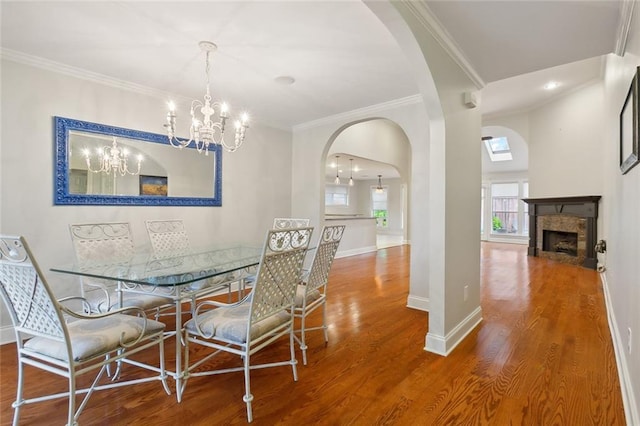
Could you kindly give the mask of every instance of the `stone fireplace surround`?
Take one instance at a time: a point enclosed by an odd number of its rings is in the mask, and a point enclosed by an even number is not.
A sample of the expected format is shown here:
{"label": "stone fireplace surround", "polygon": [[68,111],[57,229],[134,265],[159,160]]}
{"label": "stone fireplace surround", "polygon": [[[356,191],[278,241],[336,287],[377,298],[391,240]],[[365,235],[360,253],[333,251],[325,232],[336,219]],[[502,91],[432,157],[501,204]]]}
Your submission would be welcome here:
{"label": "stone fireplace surround", "polygon": [[[576,197],[537,198],[522,199],[529,205],[529,242],[528,255],[548,258],[562,262],[579,265],[592,269],[597,269],[597,259],[595,249],[597,238],[597,228],[598,204],[601,196],[578,196]],[[577,233],[578,237],[577,250],[577,256],[573,256],[563,253],[544,251],[542,247],[544,230],[548,230]]]}

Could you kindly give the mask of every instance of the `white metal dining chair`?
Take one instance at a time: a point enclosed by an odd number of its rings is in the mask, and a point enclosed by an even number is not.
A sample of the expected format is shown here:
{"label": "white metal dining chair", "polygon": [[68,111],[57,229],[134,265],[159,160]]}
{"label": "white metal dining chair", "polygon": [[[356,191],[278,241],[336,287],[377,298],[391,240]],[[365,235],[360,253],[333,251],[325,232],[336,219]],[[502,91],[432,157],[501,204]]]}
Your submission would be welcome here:
{"label": "white metal dining chair", "polygon": [[[121,222],[108,223],[70,224],[70,233],[77,262],[94,262],[120,260],[127,262],[135,252],[129,223]],[[148,310],[156,310],[156,319],[161,309],[173,307],[171,300],[161,294],[167,289],[161,289],[151,286],[140,286],[141,292],[118,291],[118,283],[114,281],[95,279],[83,277],[81,281],[82,296],[88,301],[91,312],[106,312],[115,308],[136,306]]]}
{"label": "white metal dining chair", "polygon": [[[153,320],[147,320],[141,308],[114,309],[106,313],[86,315],[75,312],[63,305],[74,297],[57,301],[23,237],[0,236],[0,293],[10,315],[15,333],[18,359],[18,378],[16,399],[12,406],[14,410],[13,426],[18,425],[22,405],[59,398],[68,397],[68,425],[75,425],[90,396],[95,391],[158,380],[162,382],[165,392],[169,394],[164,367],[164,324]],[[25,364],[68,378],[69,391],[24,399],[23,395]],[[120,375],[106,382],[102,380],[108,365],[115,363],[144,368],[154,373],[150,376],[141,377],[137,374],[127,381],[115,381],[124,376],[122,369]],[[155,345],[159,352],[159,364],[155,367],[127,358]],[[95,376],[89,388],[76,389],[76,379],[80,376],[94,371]],[[76,396],[86,394],[79,405],[76,410]]]}
{"label": "white metal dining chair", "polygon": [[[310,223],[310,219],[298,218],[274,218],[272,229],[290,229],[304,227],[308,227]],[[244,293],[246,288],[248,288],[252,286],[256,279],[256,274],[250,274],[245,276],[240,283],[240,289],[241,293]]]}
{"label": "white metal dining chair", "polygon": [[[196,315],[183,326],[186,344],[185,353],[186,384],[188,378],[239,371],[244,371],[245,392],[243,399],[246,404],[248,422],[252,421],[252,396],[250,386],[250,370],[260,368],[291,365],[295,382],[297,375],[293,328],[293,309],[295,292],[301,277],[302,266],[312,233],[313,228],[304,228],[268,231],[254,286],[249,296],[234,304],[223,304],[213,301],[202,302],[196,309]],[[290,359],[271,363],[253,365],[249,362],[254,354],[289,334]],[[200,371],[201,367],[206,365],[211,358],[224,352],[238,355],[242,360],[244,366],[205,371]],[[209,348],[214,351],[189,366],[189,344],[196,344]]]}
{"label": "white metal dining chair", "polygon": [[[191,254],[192,250],[191,244],[187,233],[186,232],[183,220],[149,220],[145,221],[145,225],[154,254],[161,258],[165,256],[173,256],[179,253],[186,255]],[[231,299],[231,293],[232,283],[237,280],[232,276],[217,276],[200,280],[189,284],[188,290],[193,292],[194,296],[192,299],[192,308],[195,307],[195,293],[199,298],[207,297],[223,288],[226,288]]]}
{"label": "white metal dining chair", "polygon": [[273,225],[273,229],[286,229],[293,228],[308,227],[310,223],[310,219],[294,218],[274,218]]}
{"label": "white metal dining chair", "polygon": [[145,225],[153,251],[157,256],[169,255],[178,252],[189,253],[191,250],[191,245],[182,220],[146,220]]}
{"label": "white metal dining chair", "polygon": [[[307,357],[306,332],[316,330],[323,330],[326,345],[328,338],[326,315],[326,302],[329,273],[345,228],[344,224],[335,226],[326,226],[322,229],[310,269],[303,277],[303,282],[297,288],[294,311],[294,317],[300,318],[301,328],[296,331],[295,338],[299,345],[303,355],[303,364],[307,365]],[[322,326],[306,327],[307,316],[322,306]]]}

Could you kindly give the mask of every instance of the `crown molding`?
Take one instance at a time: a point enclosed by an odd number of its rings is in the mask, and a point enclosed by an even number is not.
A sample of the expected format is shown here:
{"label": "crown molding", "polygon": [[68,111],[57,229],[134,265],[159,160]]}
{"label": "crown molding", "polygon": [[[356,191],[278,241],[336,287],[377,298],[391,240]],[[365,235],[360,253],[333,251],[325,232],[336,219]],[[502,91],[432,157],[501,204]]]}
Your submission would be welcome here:
{"label": "crown molding", "polygon": [[[10,49],[0,48],[0,59],[35,67],[57,73],[123,90],[164,100],[171,99],[178,104],[189,104],[193,100],[188,97],[155,89],[147,86],[141,85],[118,79],[84,69],[64,64]],[[291,132],[291,128],[267,122],[259,122],[260,124],[277,129]]]}
{"label": "crown molding", "polygon": [[145,86],[118,79],[84,69],[49,60],[44,58],[5,48],[0,48],[0,59],[10,61],[35,67],[84,80],[149,96],[162,99],[174,99],[179,103],[190,101],[186,97]]}
{"label": "crown molding", "polygon": [[616,34],[616,41],[614,53],[619,56],[624,56],[626,49],[626,45],[631,24],[633,17],[633,13],[635,5],[635,0],[624,0],[621,4],[620,9],[620,13],[617,31]]}
{"label": "crown molding", "polygon": [[413,95],[406,97],[362,108],[330,116],[324,117],[320,119],[293,126],[293,132],[319,127],[328,124],[333,124],[337,122],[346,122],[358,120],[367,117],[375,116],[390,109],[396,108],[409,105],[419,104],[423,102],[421,95]]}
{"label": "crown molding", "polygon": [[406,7],[431,34],[444,50],[465,73],[479,90],[485,87],[485,82],[475,70],[466,56],[447,31],[430,9],[424,2],[417,2],[409,0],[402,0],[402,4]]}

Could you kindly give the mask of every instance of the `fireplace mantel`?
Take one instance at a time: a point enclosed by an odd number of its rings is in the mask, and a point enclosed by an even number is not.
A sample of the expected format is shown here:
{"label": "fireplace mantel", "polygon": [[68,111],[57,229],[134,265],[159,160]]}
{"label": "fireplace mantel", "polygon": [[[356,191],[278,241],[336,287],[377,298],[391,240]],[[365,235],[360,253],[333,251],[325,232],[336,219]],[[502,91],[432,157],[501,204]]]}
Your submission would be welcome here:
{"label": "fireplace mantel", "polygon": [[598,206],[601,196],[574,196],[570,197],[538,198],[527,198],[521,199],[529,205],[529,243],[528,254],[531,256],[538,256],[539,246],[537,225],[539,216],[554,215],[560,215],[577,217],[586,219],[586,234],[585,257],[582,266],[592,269],[597,269],[597,259],[595,251],[595,246],[597,238],[597,228]]}

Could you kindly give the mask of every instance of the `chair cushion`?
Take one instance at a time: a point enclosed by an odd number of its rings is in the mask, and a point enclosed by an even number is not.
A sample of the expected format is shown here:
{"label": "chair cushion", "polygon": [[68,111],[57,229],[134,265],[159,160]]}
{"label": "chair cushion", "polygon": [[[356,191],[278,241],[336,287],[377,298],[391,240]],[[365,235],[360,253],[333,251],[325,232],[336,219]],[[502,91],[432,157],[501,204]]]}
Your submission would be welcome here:
{"label": "chair cushion", "polygon": [[[306,286],[303,284],[299,284],[296,289],[295,304],[295,308],[302,308],[305,297]],[[316,289],[306,294],[307,304],[308,305],[314,301],[319,299],[323,295]]]}
{"label": "chair cushion", "polygon": [[[246,343],[247,339],[247,329],[249,317],[250,305],[250,299],[243,303],[235,306],[217,308],[203,313],[185,323],[185,328],[189,333],[199,335],[196,325],[196,320],[205,336],[211,336],[239,343]],[[291,320],[291,315],[286,312],[279,312],[252,325],[251,332],[251,339],[255,339],[271,331],[275,328]]]}
{"label": "chair cushion", "polygon": [[[128,343],[139,337],[143,330],[145,319],[131,315],[117,314],[108,317],[93,319],[83,319],[74,321],[68,324],[68,328],[74,361],[82,361],[111,352],[119,348],[122,333],[124,333],[123,342]],[[66,346],[65,342],[43,337],[35,337],[25,342],[25,348],[38,353],[64,361],[68,361]],[[145,335],[149,335],[165,330],[165,324],[152,320],[147,320]]]}
{"label": "chair cushion", "polygon": [[[173,304],[172,303],[171,299],[165,297],[152,295],[148,294],[140,294],[136,293],[124,292],[123,295],[123,307],[139,307],[145,310],[155,308],[169,304]],[[112,309],[120,308],[117,303],[112,305]]]}

